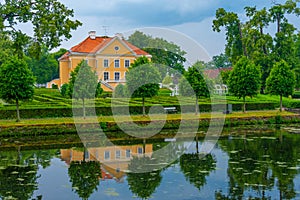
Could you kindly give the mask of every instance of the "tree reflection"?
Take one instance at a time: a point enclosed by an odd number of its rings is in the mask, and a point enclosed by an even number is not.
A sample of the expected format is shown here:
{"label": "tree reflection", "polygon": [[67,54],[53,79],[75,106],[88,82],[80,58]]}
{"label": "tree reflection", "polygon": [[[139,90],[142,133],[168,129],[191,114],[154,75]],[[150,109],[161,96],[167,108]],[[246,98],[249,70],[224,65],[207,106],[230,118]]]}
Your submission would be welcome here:
{"label": "tree reflection", "polygon": [[88,199],[92,193],[93,193],[95,189],[96,191],[99,184],[99,179],[101,178],[101,174],[100,163],[96,161],[72,161],[68,170],[68,175],[69,173],[70,180],[72,183],[72,189],[83,199]]}
{"label": "tree reflection", "polygon": [[[160,185],[162,178],[161,174],[161,170],[152,170],[153,165],[157,165],[158,164],[155,160],[150,157],[144,156],[140,156],[142,157],[133,157],[130,164],[129,163],[128,169],[132,172],[127,173],[127,179],[129,187],[129,188],[134,194],[143,199],[148,199],[155,192],[156,188]],[[149,169],[149,172],[146,170]]]}
{"label": "tree reflection", "polygon": [[34,192],[37,188],[37,180],[40,176],[37,176],[38,165],[37,158],[36,154],[32,151],[27,151],[21,152],[20,148],[18,148],[17,151],[5,151],[1,152],[0,157],[1,161],[0,168],[0,195],[1,199],[15,199],[26,200],[31,198]]}
{"label": "tree reflection", "polygon": [[[219,143],[222,149],[228,153],[229,157],[228,167],[229,187],[228,195],[224,195],[221,191],[216,192],[216,199],[240,199],[245,198],[244,195],[245,190],[253,190],[257,192],[258,196],[254,198],[267,199],[271,199],[271,196],[266,195],[266,191],[271,191],[275,185],[278,187],[279,193],[278,195],[279,199],[291,199],[295,198],[296,194],[294,186],[294,179],[297,174],[297,158],[299,158],[299,137],[285,136],[280,133],[279,137],[272,137],[250,138],[227,140],[220,140]],[[254,199],[253,197],[247,197],[247,198]]]}
{"label": "tree reflection", "polygon": [[210,154],[206,155],[205,157],[200,154],[196,153],[193,153],[189,154],[183,154],[180,158],[180,166],[181,170],[188,181],[200,190],[202,186],[206,185],[206,176],[208,176],[209,175],[211,171],[215,170],[216,166],[216,161],[214,157]]}

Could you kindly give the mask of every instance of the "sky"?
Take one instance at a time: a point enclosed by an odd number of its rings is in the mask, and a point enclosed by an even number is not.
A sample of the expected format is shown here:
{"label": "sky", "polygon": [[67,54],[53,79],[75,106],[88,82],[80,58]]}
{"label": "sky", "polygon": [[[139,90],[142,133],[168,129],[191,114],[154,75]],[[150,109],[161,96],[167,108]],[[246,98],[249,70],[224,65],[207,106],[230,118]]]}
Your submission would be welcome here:
{"label": "sky", "polygon": [[279,3],[284,3],[284,0],[97,0],[99,1],[91,0],[58,0],[65,4],[68,8],[73,9],[75,14],[74,18],[82,22],[84,24],[76,30],[72,32],[73,37],[68,41],[64,41],[61,47],[68,49],[77,44],[87,37],[90,30],[95,30],[99,36],[104,35],[113,36],[117,33],[123,33],[126,37],[131,34],[135,30],[140,30],[156,37],[162,37],[163,34],[165,39],[180,45],[184,49],[185,42],[180,42],[188,40],[195,45],[187,45],[188,51],[195,52],[201,51],[204,56],[200,56],[202,60],[207,61],[213,56],[224,52],[225,42],[225,32],[212,32],[212,22],[215,17],[215,13],[218,8],[225,8],[225,10],[237,13],[243,18],[244,6],[257,6],[257,8],[270,7],[274,2]]}

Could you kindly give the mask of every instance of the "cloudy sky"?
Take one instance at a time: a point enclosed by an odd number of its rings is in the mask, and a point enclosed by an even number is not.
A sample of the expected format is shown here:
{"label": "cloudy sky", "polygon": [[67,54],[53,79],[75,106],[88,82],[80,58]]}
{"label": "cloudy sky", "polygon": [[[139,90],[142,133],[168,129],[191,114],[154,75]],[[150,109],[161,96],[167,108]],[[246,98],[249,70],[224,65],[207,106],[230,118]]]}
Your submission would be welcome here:
{"label": "cloudy sky", "polygon": [[[173,30],[177,32],[173,37],[179,34],[199,44],[207,52],[209,57],[220,54],[224,51],[225,39],[224,32],[218,33],[212,31],[212,21],[218,8],[222,7],[229,11],[240,13],[241,17],[245,6],[257,6],[257,8],[270,7],[274,1],[270,0],[97,0],[99,1],[91,0],[59,0],[63,3],[75,11],[75,18],[81,21],[84,25],[72,32],[73,36],[68,42],[63,42],[62,47],[68,49],[84,39],[87,35],[88,31],[95,30],[99,36],[107,33],[110,37],[117,33],[124,33],[126,35],[136,29],[149,30],[152,29],[142,29],[146,27],[151,27],[155,29],[159,28],[161,34],[166,30],[171,31]],[[276,3],[283,3],[283,0],[276,0]],[[166,40],[171,40],[167,33]]]}

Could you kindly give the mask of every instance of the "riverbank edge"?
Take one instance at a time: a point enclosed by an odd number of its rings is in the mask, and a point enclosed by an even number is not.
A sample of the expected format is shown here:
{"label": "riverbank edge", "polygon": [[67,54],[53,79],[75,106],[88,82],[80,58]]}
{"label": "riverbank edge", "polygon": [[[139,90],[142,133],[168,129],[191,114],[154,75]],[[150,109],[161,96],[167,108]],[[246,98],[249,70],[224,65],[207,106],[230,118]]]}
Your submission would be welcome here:
{"label": "riverbank edge", "polygon": [[[102,130],[108,138],[116,138],[131,139],[132,137],[123,132],[120,127],[126,127],[130,129],[131,123],[125,121],[116,123],[111,121],[99,122],[99,124],[89,123],[75,124],[74,122],[54,124],[29,124],[23,125],[18,124],[6,126],[0,126],[0,138],[20,137],[47,136],[60,135],[77,134],[79,128],[85,132],[92,133]],[[289,124],[300,123],[300,115],[298,114],[282,115],[279,114],[271,116],[259,116],[237,117],[226,117],[223,126],[221,118],[215,118],[185,119],[183,124],[181,119],[173,119],[164,121],[163,131],[158,135],[171,136],[173,131],[165,131],[168,130],[175,130],[181,128],[194,128],[192,129],[198,128],[198,132],[205,132],[210,126],[219,126],[221,121],[222,126],[227,128],[248,125],[270,125]],[[144,127],[149,124],[150,120],[139,120],[134,123]],[[151,120],[152,128],[156,126],[160,128],[162,120]]]}

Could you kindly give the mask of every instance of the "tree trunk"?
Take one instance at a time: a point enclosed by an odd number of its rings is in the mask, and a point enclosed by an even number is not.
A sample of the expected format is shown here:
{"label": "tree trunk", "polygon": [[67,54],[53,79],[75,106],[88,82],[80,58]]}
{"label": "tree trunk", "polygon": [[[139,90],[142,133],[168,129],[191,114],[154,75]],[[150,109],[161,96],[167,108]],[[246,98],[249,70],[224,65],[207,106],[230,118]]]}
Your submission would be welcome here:
{"label": "tree trunk", "polygon": [[245,114],[246,111],[246,101],[244,96],[243,99],[243,109],[242,109]]}
{"label": "tree trunk", "polygon": [[19,105],[19,101],[20,100],[16,99],[16,108],[17,116],[17,120],[15,121],[20,122],[20,118]]}
{"label": "tree trunk", "polygon": [[278,13],[277,20],[277,33],[281,32],[280,31],[280,17]]}
{"label": "tree trunk", "polygon": [[196,133],[196,151],[197,155],[199,152],[199,148],[198,139],[198,135]]}
{"label": "tree trunk", "polygon": [[198,115],[199,113],[199,109],[198,100],[198,96],[196,96],[195,109],[195,115]]}
{"label": "tree trunk", "polygon": [[280,112],[282,112],[282,95],[280,95]]}
{"label": "tree trunk", "polygon": [[143,116],[147,115],[146,114],[145,107],[145,99],[146,98],[142,97],[142,102],[143,112]]}
{"label": "tree trunk", "polygon": [[85,99],[83,97],[82,101],[83,105],[83,117],[85,120],[86,116],[85,103]]}

